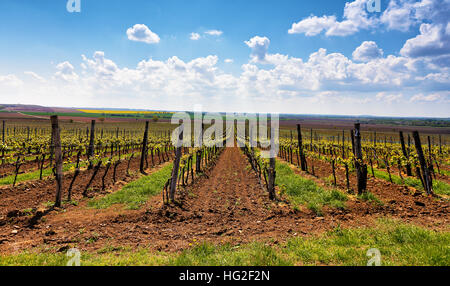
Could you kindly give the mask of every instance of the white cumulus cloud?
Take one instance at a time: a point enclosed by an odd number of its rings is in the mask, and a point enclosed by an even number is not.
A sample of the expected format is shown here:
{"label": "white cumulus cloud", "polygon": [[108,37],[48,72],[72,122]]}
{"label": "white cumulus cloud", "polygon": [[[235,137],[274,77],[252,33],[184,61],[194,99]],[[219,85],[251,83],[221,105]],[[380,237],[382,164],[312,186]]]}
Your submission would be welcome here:
{"label": "white cumulus cloud", "polygon": [[[411,57],[404,55],[385,55],[375,42],[363,42],[354,52],[353,58],[321,48],[304,58],[293,57],[285,54],[271,54],[269,50],[270,40],[266,37],[256,36],[244,42],[250,49],[250,59],[241,66],[241,72],[228,72],[220,68],[218,55],[210,55],[187,60],[174,56],[163,60],[143,59],[135,66],[120,66],[101,51],[97,51],[90,56],[83,55],[79,71],[68,61],[57,64],[55,75],[44,82],[31,79],[32,73],[26,73],[27,81],[23,81],[15,75],[0,76],[0,101],[9,102],[12,93],[15,101],[65,106],[119,107],[180,110],[191,109],[194,104],[202,104],[206,110],[223,111],[270,111],[304,113],[330,113],[349,114],[362,113],[383,115],[442,116],[448,115],[450,95],[442,91],[450,90],[450,66],[442,63],[442,57]],[[230,63],[232,59],[225,59],[224,63]]]}
{"label": "white cumulus cloud", "polygon": [[345,36],[352,35],[362,30],[372,30],[384,28],[405,32],[411,30],[411,27],[415,27],[423,23],[441,24],[445,27],[450,17],[450,1],[446,0],[390,0],[385,10],[381,13],[368,13],[367,8],[368,0],[356,0],[345,4],[342,20],[338,20],[337,15],[326,15],[320,16],[312,15],[297,22],[293,23],[287,33],[294,34],[304,34],[307,36],[314,36],[324,32],[326,36]]}
{"label": "white cumulus cloud", "polygon": [[73,81],[78,79],[79,77],[77,73],[75,73],[73,65],[69,62],[67,61],[63,61],[65,62],[60,63],[56,66],[57,72],[55,73],[55,77],[59,79],[61,79],[65,81]]}
{"label": "white cumulus cloud", "polygon": [[420,34],[415,37],[411,39],[407,40],[403,47],[400,51],[400,54],[404,56],[414,57],[429,56],[434,56],[446,54],[450,54],[450,36],[447,32],[447,26],[440,24],[427,24],[425,23],[420,25]]}
{"label": "white cumulus cloud", "polygon": [[423,102],[434,102],[438,101],[445,100],[448,102],[450,98],[450,92],[446,91],[448,92],[439,92],[428,94],[424,94],[422,93],[414,95],[410,100],[412,102],[422,101]]}
{"label": "white cumulus cloud", "polygon": [[383,92],[381,92],[376,95],[376,100],[388,103],[390,104],[394,102],[399,102],[401,98],[402,100],[403,95],[401,94],[394,94]]}
{"label": "white cumulus cloud", "polygon": [[336,16],[332,15],[330,16],[326,15],[319,17],[313,15],[298,22],[292,24],[291,28],[288,31],[289,34],[304,34],[307,36],[314,36],[324,31],[326,36],[344,36],[351,35],[362,29],[368,29],[374,26],[379,22],[376,16],[369,17],[366,7],[367,7],[367,0],[354,0],[356,1],[346,3],[344,9],[343,18],[342,22],[337,20]]}
{"label": "white cumulus cloud", "polygon": [[213,36],[219,36],[223,34],[223,31],[217,30],[209,30],[203,33]]}
{"label": "white cumulus cloud", "polygon": [[0,75],[0,85],[8,86],[9,87],[17,87],[22,85],[23,83],[23,81],[19,79],[16,75],[12,74],[9,74],[5,76]]}
{"label": "white cumulus cloud", "polygon": [[144,42],[148,44],[152,44],[159,43],[160,41],[160,37],[155,33],[150,30],[146,25],[142,24],[136,24],[132,27],[127,29],[127,35],[129,40],[135,41]]}
{"label": "white cumulus cloud", "polygon": [[369,61],[373,59],[379,58],[383,56],[383,50],[379,48],[378,48],[377,44],[373,41],[364,41],[360,46],[356,48],[354,52],[352,54],[353,59],[359,61]]}
{"label": "white cumulus cloud", "polygon": [[46,81],[43,77],[32,71],[26,71],[23,73],[32,77],[32,78],[38,81],[42,82],[46,82]]}
{"label": "white cumulus cloud", "polygon": [[404,32],[410,30],[411,27],[418,25],[425,21],[439,23],[446,23],[450,15],[450,1],[446,0],[423,0],[419,1],[413,0],[391,0],[388,5],[387,9],[385,10],[380,18],[381,23],[385,24],[389,30],[398,30]]}
{"label": "white cumulus cloud", "polygon": [[258,62],[262,62],[265,60],[268,49],[270,42],[270,40],[266,37],[255,36],[248,41],[245,41],[245,44],[252,49],[252,54],[253,61]]}
{"label": "white cumulus cloud", "polygon": [[190,34],[190,39],[193,40],[199,40],[201,38],[200,34],[196,33],[194,33],[194,32]]}

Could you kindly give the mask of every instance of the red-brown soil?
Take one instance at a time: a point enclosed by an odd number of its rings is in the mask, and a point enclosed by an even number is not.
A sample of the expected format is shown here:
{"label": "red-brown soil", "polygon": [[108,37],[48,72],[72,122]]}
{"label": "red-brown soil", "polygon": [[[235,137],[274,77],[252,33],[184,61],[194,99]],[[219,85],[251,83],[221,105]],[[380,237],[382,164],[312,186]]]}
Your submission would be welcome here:
{"label": "red-brown soil", "polygon": [[[6,177],[7,176],[14,175],[15,171],[15,163],[5,163],[2,165],[0,165],[0,178]],[[31,160],[33,161],[28,161],[22,164],[19,169],[19,174],[25,172],[27,172],[38,169],[38,166],[36,160]]]}
{"label": "red-brown soil", "polygon": [[44,119],[38,118],[31,115],[21,114],[23,113],[17,112],[0,112],[0,120],[6,120],[23,121],[30,122],[30,120],[35,121],[43,121],[47,119]]}
{"label": "red-brown soil", "polygon": [[185,249],[198,242],[207,241],[215,243],[230,242],[234,244],[256,241],[263,241],[270,244],[278,243],[295,236],[308,236],[331,229],[338,225],[345,227],[371,225],[375,218],[384,216],[399,218],[428,227],[441,229],[448,227],[448,211],[449,203],[420,195],[414,196],[409,190],[402,187],[396,187],[377,181],[371,181],[372,192],[385,202],[384,206],[377,206],[373,204],[352,199],[348,202],[345,210],[324,208],[324,217],[318,217],[312,212],[304,208],[295,212],[288,204],[269,201],[268,195],[255,174],[251,171],[243,154],[236,148],[226,148],[217,161],[216,166],[195,181],[193,185],[181,190],[178,194],[179,206],[164,206],[160,195],[151,198],[141,210],[126,210],[117,205],[105,210],[86,209],[86,200],[82,200],[79,206],[68,206],[63,210],[53,210],[29,228],[24,222],[18,221],[0,226],[0,252],[6,253],[43,246],[56,250],[62,250],[75,246],[82,250],[96,250],[106,246],[121,246],[146,247],[157,250],[174,251]]}

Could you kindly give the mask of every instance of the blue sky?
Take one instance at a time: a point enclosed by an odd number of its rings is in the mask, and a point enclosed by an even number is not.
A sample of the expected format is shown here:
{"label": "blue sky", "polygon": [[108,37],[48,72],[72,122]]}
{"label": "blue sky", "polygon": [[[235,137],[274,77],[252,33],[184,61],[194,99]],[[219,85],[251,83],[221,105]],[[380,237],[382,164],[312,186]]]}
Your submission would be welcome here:
{"label": "blue sky", "polygon": [[158,1],[80,0],[81,12],[69,13],[66,8],[67,0],[1,0],[0,5],[0,102],[89,107],[115,107],[192,110],[195,104],[201,104],[205,110],[220,111],[241,111],[388,115],[407,116],[449,116],[450,99],[449,90],[450,37],[449,12],[450,2],[446,0],[380,0],[381,12],[367,11],[367,0],[264,1],[260,0],[194,1],[170,0]]}

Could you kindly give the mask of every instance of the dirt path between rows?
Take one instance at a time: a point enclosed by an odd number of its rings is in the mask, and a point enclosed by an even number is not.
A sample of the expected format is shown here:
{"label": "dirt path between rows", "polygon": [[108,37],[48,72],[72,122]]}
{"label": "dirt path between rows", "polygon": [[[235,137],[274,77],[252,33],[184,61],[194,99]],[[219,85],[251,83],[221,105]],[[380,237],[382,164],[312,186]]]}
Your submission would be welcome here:
{"label": "dirt path between rows", "polygon": [[[324,217],[319,217],[305,208],[295,211],[288,205],[270,201],[266,190],[261,186],[257,177],[251,170],[244,155],[236,148],[225,148],[213,167],[191,185],[180,191],[177,196],[180,206],[163,206],[161,195],[153,197],[139,210],[126,210],[117,205],[105,210],[87,209],[85,201],[78,206],[70,206],[62,211],[53,211],[31,228],[21,225],[9,225],[0,226],[0,253],[8,253],[28,249],[58,251],[63,251],[71,247],[76,247],[83,251],[95,251],[108,246],[111,252],[117,246],[146,247],[154,250],[171,251],[179,251],[205,241],[217,244],[228,242],[234,245],[256,241],[261,241],[271,245],[279,243],[296,236],[310,236],[338,226],[349,227],[371,225],[377,217],[390,215],[389,209],[372,208],[368,203],[361,202],[356,206],[351,203],[349,209],[344,211],[329,210],[325,208]],[[443,220],[439,215],[435,220]],[[430,221],[431,228],[435,221]],[[354,211],[355,215],[347,216]]]}

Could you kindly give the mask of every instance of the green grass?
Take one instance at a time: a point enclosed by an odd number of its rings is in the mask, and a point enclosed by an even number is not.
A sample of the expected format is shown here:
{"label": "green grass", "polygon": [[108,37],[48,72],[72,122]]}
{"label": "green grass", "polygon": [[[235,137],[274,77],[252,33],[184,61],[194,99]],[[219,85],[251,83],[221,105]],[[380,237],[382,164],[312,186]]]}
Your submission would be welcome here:
{"label": "green grass", "polygon": [[310,209],[320,215],[321,215],[321,209],[323,205],[328,205],[332,207],[341,208],[345,208],[345,201],[347,201],[347,196],[342,192],[335,190],[327,190],[320,187],[312,180],[304,178],[296,174],[287,164],[277,161],[276,166],[276,183],[282,191],[286,193],[289,199],[295,206],[300,204],[305,205]]}
{"label": "green grass", "polygon": [[448,177],[450,177],[450,171],[441,169],[440,172],[442,174]]}
{"label": "green grass", "polygon": [[[422,184],[420,180],[414,177],[408,177],[404,176],[404,181],[397,175],[391,173],[393,183],[400,185],[405,185],[416,188],[418,190],[424,190]],[[437,194],[446,195],[450,195],[450,185],[442,181],[433,179],[433,191]],[[389,174],[385,171],[374,168],[375,177],[380,178],[384,180],[389,181]]]}
{"label": "green grass", "polygon": [[366,265],[368,258],[366,255],[368,249],[373,248],[379,249],[381,253],[381,261],[382,265],[450,265],[450,232],[444,232],[440,233],[418,227],[389,220],[379,220],[377,227],[371,228],[342,229],[338,227],[324,235],[318,239],[308,239],[296,238],[289,241],[286,248],[285,252],[291,256],[291,259],[298,259],[305,264],[313,265],[317,263],[331,265]]}
{"label": "green grass", "polygon": [[98,199],[94,199],[89,202],[88,206],[93,208],[102,209],[107,208],[115,204],[125,204],[128,209],[139,209],[141,205],[147,201],[149,197],[160,193],[171,174],[173,164],[168,164],[168,165],[157,171],[147,176],[143,177],[124,186],[121,190]]}
{"label": "green grass", "polygon": [[359,199],[365,201],[372,202],[379,205],[383,205],[383,202],[377,198],[374,194],[368,191],[365,192],[358,196]]}
{"label": "green grass", "polygon": [[[280,245],[270,246],[260,242],[234,246],[228,244],[217,246],[207,243],[201,243],[187,250],[177,253],[153,252],[144,248],[116,247],[109,245],[95,252],[89,253],[81,252],[81,265],[112,265],[116,266],[129,265],[164,265],[187,266],[267,266],[300,265],[351,265],[362,266],[367,265],[368,260],[367,251],[372,248],[377,248],[381,254],[381,265],[450,266],[450,232],[438,232],[402,223],[398,221],[382,219],[378,221],[374,227],[366,227],[347,229],[337,227],[333,230],[314,237],[305,238],[301,237],[292,238]],[[64,253],[55,253],[51,251],[44,251],[40,253],[35,251],[11,255],[0,255],[0,266],[11,265],[65,265],[69,259]]]}
{"label": "green grass", "polygon": [[450,196],[450,184],[448,184],[442,181],[438,180],[433,180],[433,189],[436,194],[438,194]]}

